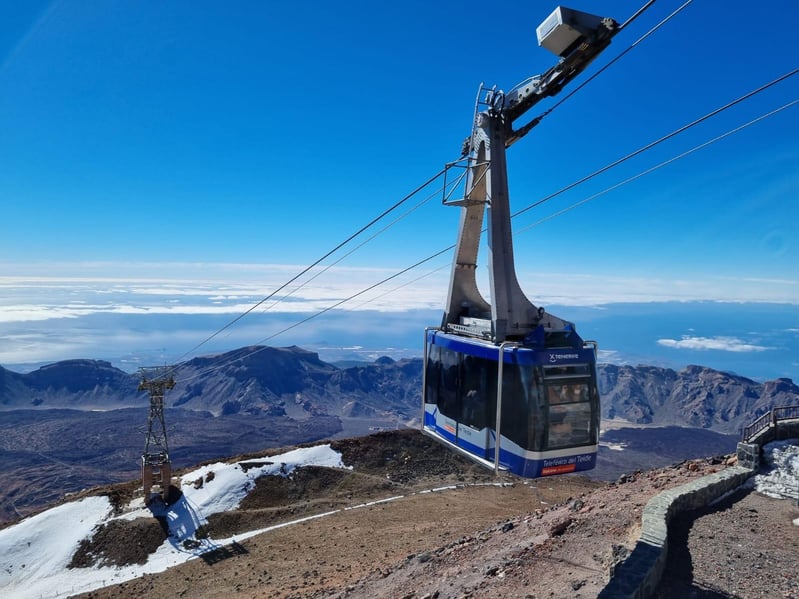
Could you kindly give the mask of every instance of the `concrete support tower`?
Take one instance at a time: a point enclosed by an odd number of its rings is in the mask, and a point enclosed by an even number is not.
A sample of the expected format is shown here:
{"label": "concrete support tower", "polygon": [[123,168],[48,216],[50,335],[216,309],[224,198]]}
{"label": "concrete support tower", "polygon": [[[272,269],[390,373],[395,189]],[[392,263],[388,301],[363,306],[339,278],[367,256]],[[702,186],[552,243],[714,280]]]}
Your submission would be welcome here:
{"label": "concrete support tower", "polygon": [[146,504],[151,502],[153,492],[160,494],[164,502],[168,503],[171,478],[171,467],[166,428],[164,418],[164,398],[166,390],[174,388],[175,382],[171,374],[173,368],[165,367],[140,368],[141,381],[138,387],[139,391],[147,390],[150,394],[150,407],[144,452],[142,456],[142,475],[143,493]]}

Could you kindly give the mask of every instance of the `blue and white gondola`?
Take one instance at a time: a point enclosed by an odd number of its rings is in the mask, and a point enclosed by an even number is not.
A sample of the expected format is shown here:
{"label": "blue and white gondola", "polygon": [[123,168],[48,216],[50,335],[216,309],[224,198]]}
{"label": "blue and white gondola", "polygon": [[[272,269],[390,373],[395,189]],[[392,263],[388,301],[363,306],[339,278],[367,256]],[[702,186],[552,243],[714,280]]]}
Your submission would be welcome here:
{"label": "blue and white gondola", "polygon": [[[462,454],[487,467],[511,472],[522,477],[531,478],[590,470],[595,468],[599,433],[599,397],[596,383],[595,348],[583,342],[573,331],[569,335],[571,344],[552,347],[511,344],[502,347],[502,378],[504,382],[498,394],[500,347],[490,342],[429,329],[426,333],[424,379],[424,415],[423,432]],[[497,451],[497,431],[500,439]]]}

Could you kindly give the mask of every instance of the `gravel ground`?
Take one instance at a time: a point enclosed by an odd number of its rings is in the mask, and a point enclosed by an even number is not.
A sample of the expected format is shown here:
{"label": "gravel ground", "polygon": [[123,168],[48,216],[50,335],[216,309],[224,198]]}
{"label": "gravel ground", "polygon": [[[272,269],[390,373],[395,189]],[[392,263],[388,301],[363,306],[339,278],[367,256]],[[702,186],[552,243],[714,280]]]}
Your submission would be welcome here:
{"label": "gravel ground", "polygon": [[669,561],[657,599],[723,598],[750,599],[799,599],[799,526],[792,524],[799,516],[799,507],[794,500],[772,498],[750,490],[741,491],[711,507],[684,514],[678,518],[670,529]]}
{"label": "gravel ground", "polygon": [[398,597],[410,599],[436,599],[510,597],[531,599],[596,597],[607,582],[611,566],[626,557],[637,541],[640,531],[640,515],[647,501],[658,492],[715,471],[722,467],[699,459],[671,467],[623,477],[617,482],[556,505],[518,515],[492,527],[429,551],[411,556],[389,568],[376,570],[356,584],[337,592],[314,596],[341,599],[364,599],[374,597]]}
{"label": "gravel ground", "polygon": [[[609,568],[627,555],[639,536],[641,510],[654,494],[726,467],[717,460],[691,460],[674,466],[624,476],[614,483],[601,483],[573,475],[527,481],[505,476],[498,479],[414,433],[349,440],[340,446],[345,462],[357,465],[354,472],[313,470],[292,478],[267,481],[236,510],[209,522],[210,532],[216,538],[336,509],[332,515],[280,528],[221,549],[216,555],[194,560],[170,570],[85,594],[93,598],[161,597],[266,597],[280,599],[363,598],[436,599],[473,597],[592,598],[607,584]],[[718,510],[720,522],[712,525],[715,537],[697,537],[715,560],[746,559],[748,548],[724,553],[731,542],[720,531],[736,534],[742,517],[728,518]],[[673,581],[685,581],[688,591],[664,588],[662,598],[704,591],[698,556],[692,549],[690,574],[672,575]],[[758,520],[747,519],[747,527],[760,532],[774,527],[773,509],[757,508]],[[777,581],[773,568],[785,565],[785,556],[769,553],[762,566],[773,570],[752,587]],[[736,590],[720,586],[712,595],[693,594],[698,597],[737,597]],[[752,532],[765,548],[769,536]],[[129,529],[120,544],[135,542]],[[773,583],[771,593],[741,597],[776,597]],[[786,553],[798,552],[783,542]],[[112,562],[112,552],[100,557]],[[676,572],[685,570],[675,561]]]}

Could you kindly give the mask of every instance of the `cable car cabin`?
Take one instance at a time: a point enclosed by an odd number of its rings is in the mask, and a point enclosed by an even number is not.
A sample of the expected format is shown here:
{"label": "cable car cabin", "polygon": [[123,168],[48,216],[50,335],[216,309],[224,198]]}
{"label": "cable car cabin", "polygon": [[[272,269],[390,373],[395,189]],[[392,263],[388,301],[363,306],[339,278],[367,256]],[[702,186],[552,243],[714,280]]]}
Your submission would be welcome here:
{"label": "cable car cabin", "polygon": [[423,431],[453,449],[490,468],[507,470],[519,476],[531,478],[589,470],[595,468],[599,431],[599,397],[596,381],[596,347],[590,342],[584,343],[574,331],[545,336],[539,328],[539,344],[503,344],[501,370],[499,361],[500,347],[488,341],[436,330],[426,331],[424,377],[424,414]]}
{"label": "cable car cabin", "polygon": [[[582,71],[608,44],[619,28],[614,20],[558,7],[538,31],[539,42],[559,56],[558,63],[542,75],[532,77],[507,92],[481,84],[476,99],[471,135],[462,146],[461,160],[448,164],[444,170],[465,164],[466,174],[461,199],[459,183],[448,190],[445,181],[443,204],[460,207],[461,215],[447,298],[440,327],[425,331],[422,431],[454,449],[495,470],[505,469],[524,477],[536,477],[589,470],[595,466],[599,431],[599,398],[596,381],[596,344],[582,341],[572,324],[531,303],[520,287],[514,264],[506,149],[525,135],[542,117],[516,128],[514,123],[541,99],[554,95]],[[480,242],[485,218],[489,220],[486,229],[490,305],[478,288],[476,276]]]}

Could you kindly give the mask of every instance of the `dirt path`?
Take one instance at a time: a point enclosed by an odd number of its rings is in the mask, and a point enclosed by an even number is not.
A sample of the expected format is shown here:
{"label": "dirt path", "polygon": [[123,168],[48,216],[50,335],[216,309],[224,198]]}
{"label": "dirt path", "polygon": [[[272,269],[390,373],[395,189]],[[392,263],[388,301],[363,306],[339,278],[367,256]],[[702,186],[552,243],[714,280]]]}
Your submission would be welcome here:
{"label": "dirt path", "polygon": [[742,491],[714,506],[682,515],[673,523],[668,563],[657,599],[682,599],[694,597],[705,599],[724,598],[749,599],[799,599],[799,527],[791,522],[799,517],[799,509],[795,501],[774,499],[752,491]]}

